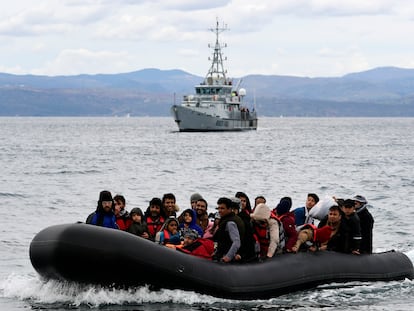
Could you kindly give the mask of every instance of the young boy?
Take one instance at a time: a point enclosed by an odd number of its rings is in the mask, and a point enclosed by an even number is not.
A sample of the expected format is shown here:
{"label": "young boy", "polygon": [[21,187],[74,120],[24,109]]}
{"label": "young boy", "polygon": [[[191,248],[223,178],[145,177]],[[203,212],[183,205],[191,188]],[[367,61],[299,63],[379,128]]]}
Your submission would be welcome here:
{"label": "young boy", "polygon": [[181,247],[177,247],[177,250],[202,258],[209,259],[211,260],[212,256],[214,252],[214,244],[212,240],[208,239],[199,238],[198,231],[190,229],[185,229],[183,235],[184,239]]}

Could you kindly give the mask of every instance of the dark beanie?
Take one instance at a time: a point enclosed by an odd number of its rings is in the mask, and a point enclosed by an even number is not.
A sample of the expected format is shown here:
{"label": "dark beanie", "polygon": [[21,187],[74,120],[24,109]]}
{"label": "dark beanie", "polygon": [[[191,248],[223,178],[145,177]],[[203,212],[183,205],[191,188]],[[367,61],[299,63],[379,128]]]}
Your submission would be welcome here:
{"label": "dark beanie", "polygon": [[159,198],[156,197],[152,198],[149,204],[149,206],[155,205],[156,206],[162,207],[163,206],[162,202],[160,198]]}
{"label": "dark beanie", "polygon": [[130,215],[132,218],[133,214],[136,214],[142,217],[143,217],[143,213],[141,209],[136,207],[137,208],[133,208],[130,212]]}
{"label": "dark beanie", "polygon": [[105,190],[100,192],[99,200],[100,202],[107,201],[112,201],[113,199],[111,193],[109,191],[105,191]]}
{"label": "dark beanie", "polygon": [[310,193],[309,192],[308,197],[312,197],[315,201],[315,203],[318,203],[319,201],[319,197],[314,193]]}
{"label": "dark beanie", "polygon": [[276,206],[276,210],[278,215],[282,215],[288,212],[289,212],[290,209],[292,205],[292,201],[290,197],[283,197],[280,201],[278,205]]}

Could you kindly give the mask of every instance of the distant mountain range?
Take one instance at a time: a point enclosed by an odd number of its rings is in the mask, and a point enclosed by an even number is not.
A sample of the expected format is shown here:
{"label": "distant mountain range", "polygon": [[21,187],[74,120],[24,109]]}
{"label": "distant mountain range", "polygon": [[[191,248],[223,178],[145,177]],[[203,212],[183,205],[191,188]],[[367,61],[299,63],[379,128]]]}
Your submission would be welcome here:
{"label": "distant mountain range", "polygon": [[[18,75],[0,73],[0,116],[125,116],[166,116],[170,114],[169,110],[174,101],[179,102],[183,94],[192,94],[194,87],[204,78],[179,70],[145,69],[129,73],[65,76],[52,76]],[[271,75],[249,75],[242,78],[241,86],[247,90],[245,101],[255,102],[258,113],[263,116],[364,116],[368,117],[375,116],[414,116],[414,69],[405,69],[393,67],[382,67],[362,72],[349,74],[339,78],[313,78]],[[241,79],[234,79],[235,84]]]}

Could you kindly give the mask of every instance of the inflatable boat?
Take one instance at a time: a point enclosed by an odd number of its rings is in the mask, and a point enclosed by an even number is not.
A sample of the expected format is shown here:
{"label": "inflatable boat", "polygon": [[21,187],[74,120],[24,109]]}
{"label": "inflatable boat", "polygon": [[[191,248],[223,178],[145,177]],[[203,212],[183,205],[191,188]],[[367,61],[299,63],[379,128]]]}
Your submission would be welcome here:
{"label": "inflatable boat", "polygon": [[369,255],[358,255],[344,254],[326,251],[279,255],[264,262],[241,264],[229,264],[219,263],[189,255],[119,230],[109,229],[81,223],[51,226],[38,233],[30,243],[30,259],[35,270],[44,278],[72,281],[83,283],[126,287],[148,285],[152,288],[182,289],[224,298],[245,300],[250,299],[265,299],[327,283],[357,281],[383,281],[412,279],[414,275],[412,261],[403,253],[391,251]]}

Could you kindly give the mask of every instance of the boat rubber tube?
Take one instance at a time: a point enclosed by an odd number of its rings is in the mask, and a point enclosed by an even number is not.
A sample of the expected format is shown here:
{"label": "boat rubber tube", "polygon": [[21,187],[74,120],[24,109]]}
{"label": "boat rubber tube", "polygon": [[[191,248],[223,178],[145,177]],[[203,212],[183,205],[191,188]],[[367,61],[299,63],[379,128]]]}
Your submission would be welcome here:
{"label": "boat rubber tube", "polygon": [[[383,281],[413,279],[414,275],[413,264],[405,254],[392,251],[367,255],[356,255],[322,251],[279,255],[262,263],[237,264],[227,264],[214,262],[183,253],[119,230],[109,229],[81,223],[51,226],[38,233],[30,243],[30,259],[35,270],[44,278],[71,281],[90,284],[112,285],[125,287],[148,285],[154,288],[182,289],[224,298],[245,300],[250,299],[265,299],[291,292],[310,288],[323,284],[335,282],[364,281]],[[116,267],[122,267],[122,273]]]}

